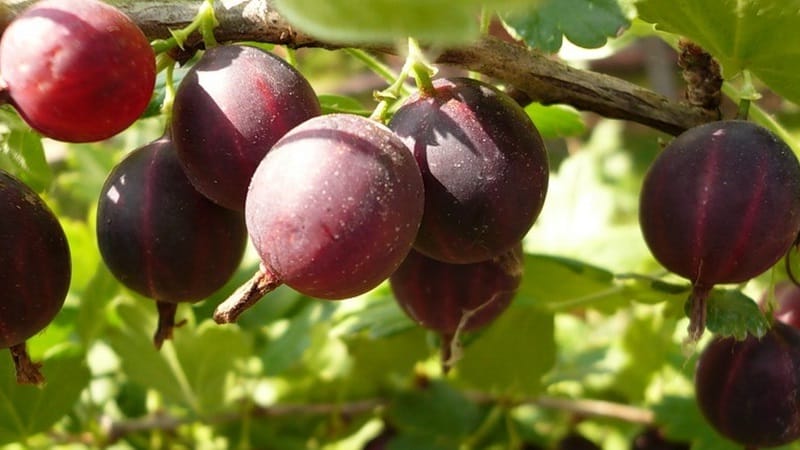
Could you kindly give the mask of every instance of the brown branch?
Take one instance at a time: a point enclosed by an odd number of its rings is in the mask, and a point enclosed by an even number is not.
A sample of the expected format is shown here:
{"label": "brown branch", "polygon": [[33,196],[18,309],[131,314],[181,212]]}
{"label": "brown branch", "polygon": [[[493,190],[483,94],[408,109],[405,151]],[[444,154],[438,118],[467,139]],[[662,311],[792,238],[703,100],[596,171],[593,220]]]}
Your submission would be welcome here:
{"label": "brown branch", "polygon": [[[607,117],[637,122],[671,134],[677,134],[688,128],[717,118],[713,114],[700,108],[673,102],[661,95],[621,79],[590,71],[576,69],[535,51],[491,37],[486,37],[471,45],[442,51],[436,61],[479,72],[510,84],[533,100],[548,104],[563,103]],[[338,49],[349,45],[324,42],[296,30],[273,8],[268,0],[217,0],[216,12],[220,25],[215,31],[218,41],[251,40],[279,44],[295,48],[308,47]],[[169,29],[181,28],[191,22],[200,4],[200,0],[178,0],[157,2],[152,0],[110,0],[132,18],[150,39],[169,38]],[[11,0],[10,4],[0,8],[0,18],[12,16],[33,0]],[[371,51],[392,53],[393,49],[388,46],[355,46]]]}
{"label": "brown branch", "polygon": [[[281,404],[267,407],[254,406],[244,411],[232,411],[201,419],[188,417],[180,418],[161,412],[139,418],[118,421],[106,416],[101,418],[100,424],[108,443],[113,443],[129,434],[151,430],[174,431],[180,427],[202,420],[204,424],[218,425],[233,422],[245,415],[258,418],[308,416],[322,416],[336,414],[347,416],[355,416],[372,412],[390,406],[391,399],[379,398],[370,398],[344,403]],[[605,401],[586,399],[572,399],[542,396],[509,403],[503,399],[479,392],[468,392],[466,397],[478,404],[485,405],[503,402],[508,406],[532,405],[547,409],[559,410],[586,417],[599,417],[619,420],[636,424],[651,425],[655,422],[653,411],[637,407]]]}

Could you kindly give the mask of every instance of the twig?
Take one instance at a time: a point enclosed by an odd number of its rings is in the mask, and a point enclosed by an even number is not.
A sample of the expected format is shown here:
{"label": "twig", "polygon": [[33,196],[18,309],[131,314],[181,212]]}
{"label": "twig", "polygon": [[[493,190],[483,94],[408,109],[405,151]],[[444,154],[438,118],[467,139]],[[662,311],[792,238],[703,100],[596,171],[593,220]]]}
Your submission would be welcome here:
{"label": "twig", "polygon": [[[621,79],[568,66],[545,55],[493,37],[486,37],[470,45],[443,51],[435,62],[451,64],[504,81],[534,100],[547,104],[562,103],[607,117],[637,122],[671,134],[677,134],[689,128],[716,118],[714,114],[701,108],[674,102],[663,96]],[[390,46],[357,46],[324,42],[297,31],[273,8],[268,0],[247,0],[228,7],[217,1],[215,14],[220,24],[215,30],[215,38],[221,42],[251,40],[282,45],[294,48],[309,47],[332,49],[354,47],[373,52],[394,53],[396,49]],[[185,27],[196,15],[199,2],[195,0],[179,0],[156,2],[149,0],[111,0],[116,5],[133,19],[150,39],[170,38],[169,30]],[[34,0],[22,0],[9,6],[12,15]],[[193,39],[201,40],[199,34]]]}
{"label": "twig", "polygon": [[[106,416],[101,418],[100,425],[110,444],[129,434],[153,430],[173,431],[184,425],[200,421],[206,424],[216,425],[233,422],[245,415],[260,418],[306,416],[338,414],[346,416],[353,416],[372,412],[390,406],[391,400],[387,398],[370,398],[351,402],[341,403],[285,404],[266,407],[255,406],[246,411],[233,411],[204,418],[189,417],[179,418],[161,412],[140,418],[117,421]],[[508,406],[534,405],[543,408],[565,411],[583,416],[603,417],[638,424],[650,425],[654,423],[654,414],[649,410],[637,407],[605,401],[586,399],[571,399],[543,396],[511,402],[485,393],[473,392],[465,394],[471,401],[483,405],[501,403]]]}

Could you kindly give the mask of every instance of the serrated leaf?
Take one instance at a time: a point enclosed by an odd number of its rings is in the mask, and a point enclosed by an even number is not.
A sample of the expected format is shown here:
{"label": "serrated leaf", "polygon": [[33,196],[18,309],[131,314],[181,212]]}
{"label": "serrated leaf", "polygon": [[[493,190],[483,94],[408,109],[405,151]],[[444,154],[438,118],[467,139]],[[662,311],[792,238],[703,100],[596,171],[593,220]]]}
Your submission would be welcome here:
{"label": "serrated leaf", "polygon": [[698,44],[714,56],[721,63],[726,79],[730,79],[744,69],[749,70],[775,91],[794,102],[800,102],[800,29],[797,25],[800,20],[800,0],[641,0],[636,4],[641,19],[657,25],[659,29],[683,36]]}
{"label": "serrated leaf", "polygon": [[109,344],[120,359],[125,373],[131,381],[160,393],[166,401],[183,406],[197,413],[219,410],[224,403],[224,380],[228,373],[235,370],[235,362],[249,353],[249,345],[240,328],[233,326],[221,326],[207,321],[194,328],[189,323],[174,330],[173,339],[166,341],[160,351],[155,348],[152,341],[152,334],[155,328],[155,304],[146,305],[123,298],[116,307],[121,323],[106,334]]}
{"label": "serrated leaf", "polygon": [[41,387],[25,386],[17,384],[10,355],[7,350],[0,351],[0,443],[23,442],[26,438],[48,430],[60,419],[70,412],[79,398],[80,394],[90,381],[90,373],[84,362],[84,354],[76,346],[67,346],[40,361],[47,384]]}
{"label": "serrated leaf", "polygon": [[480,411],[477,405],[452,386],[442,380],[433,380],[421,389],[402,392],[391,403],[387,413],[393,425],[407,434],[422,437],[426,437],[428,442],[432,443],[436,442],[440,445],[449,444],[449,446],[432,448],[456,448],[461,439],[469,434],[479,423]]}
{"label": "serrated leaf", "polygon": [[561,48],[563,37],[579,47],[596,48],[603,46],[609,37],[615,36],[621,28],[626,27],[629,23],[617,0],[546,0],[534,9],[516,11],[504,15],[503,20],[512,33],[521,38],[530,46],[548,53],[555,53]]}
{"label": "serrated leaf", "polygon": [[551,105],[547,106],[534,102],[525,107],[525,111],[533,122],[543,138],[548,139],[581,135],[586,131],[586,125],[579,111],[567,105]]}
{"label": "serrated leaf", "polygon": [[492,0],[488,1],[472,0],[406,0],[401,4],[393,0],[327,0],[323,2],[315,0],[275,0],[275,7],[297,29],[321,39],[341,43],[388,43],[403,42],[408,37],[413,37],[426,43],[448,45],[463,43],[473,40],[479,36],[478,18],[483,7],[490,9],[503,9],[524,4],[529,5],[531,1],[519,0]]}
{"label": "serrated leaf", "polygon": [[[235,368],[237,361],[248,356],[250,352],[250,345],[248,339],[237,326],[221,326],[211,321],[204,321],[191,333],[177,334],[173,342],[176,354],[183,372],[196,397],[202,411],[218,411],[226,399],[227,377]],[[165,353],[164,358],[170,358]]]}
{"label": "serrated leaf", "polygon": [[457,379],[471,387],[491,392],[511,393],[521,395],[537,395],[542,389],[542,377],[555,363],[554,316],[531,306],[516,306],[506,311],[490,325],[469,345],[464,349],[463,358],[456,363]]}
{"label": "serrated leaf", "polygon": [[713,289],[707,300],[707,321],[706,326],[708,330],[722,336],[733,336],[739,339],[744,339],[749,333],[758,337],[764,336],[769,327],[769,322],[759,308],[754,300],[737,290],[731,290]]}

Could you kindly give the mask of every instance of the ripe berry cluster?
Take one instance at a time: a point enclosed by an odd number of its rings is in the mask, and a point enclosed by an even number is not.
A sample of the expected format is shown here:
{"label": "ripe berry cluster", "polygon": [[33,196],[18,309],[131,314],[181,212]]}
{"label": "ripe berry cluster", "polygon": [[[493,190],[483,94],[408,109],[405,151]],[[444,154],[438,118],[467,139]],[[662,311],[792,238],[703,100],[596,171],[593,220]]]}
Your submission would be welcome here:
{"label": "ripe berry cluster", "polygon": [[[416,323],[442,334],[447,359],[450,342],[460,334],[488,324],[507,309],[522,279],[522,240],[542,210],[550,174],[543,140],[523,109],[496,87],[468,78],[437,79],[401,104],[387,125],[355,114],[323,114],[316,94],[302,74],[277,56],[253,46],[226,44],[207,48],[180,82],[165,135],[132,152],[109,174],[98,201],[97,240],[104,262],[124,286],[156,301],[160,320],[154,339],[157,347],[172,334],[177,303],[201,301],[220,289],[239,266],[248,238],[261,258],[260,269],[250,282],[216,310],[217,322],[230,322],[269,291],[282,283],[307,296],[335,300],[361,295],[388,279],[398,304]],[[690,337],[698,339],[705,326],[705,301],[714,284],[746,282],[774,265],[796,242],[800,229],[800,165],[788,146],[764,128],[741,119],[700,125],[675,139],[654,162],[643,183],[639,216],[644,237],[657,260],[667,269],[692,281]],[[95,142],[116,135],[137,120],[151,100],[156,73],[154,52],[140,29],[119,10],[97,0],[41,0],[18,16],[0,39],[0,101],[8,101],[31,127],[49,138],[69,142]],[[777,320],[762,339],[715,338],[702,354],[696,372],[697,399],[704,415],[723,434],[749,448],[778,445],[800,438],[800,338],[789,303],[780,303]],[[0,288],[5,293],[0,311],[0,347],[12,350],[21,382],[41,383],[41,376],[25,354],[25,341],[53,320],[65,300],[71,275],[69,247],[58,220],[36,193],[11,176],[0,171]]]}
{"label": "ripe berry cluster", "polygon": [[[131,152],[108,176],[98,201],[97,238],[103,261],[124,286],[157,302],[160,320],[153,340],[158,347],[172,334],[177,303],[203,300],[223,286],[239,265],[248,237],[263,260],[247,298],[232,298],[215,315],[219,322],[233,321],[253,301],[283,283],[306,295],[333,301],[363,294],[389,278],[401,306],[416,321],[447,336],[487,324],[507,307],[521,280],[522,260],[521,241],[542,209],[548,182],[547,156],[540,134],[519,105],[492,85],[465,78],[443,79],[405,101],[388,125],[354,114],[322,114],[317,95],[302,74],[277,56],[252,46],[227,44],[207,48],[179,84],[165,135]],[[112,137],[141,116],[153,93],[155,66],[154,52],[137,26],[116,8],[95,0],[42,0],[20,14],[7,29],[0,44],[0,87],[4,98],[41,135],[67,142],[92,142]],[[61,245],[48,260],[64,282],[36,286],[49,289],[46,295],[31,288],[12,297],[14,316],[37,315],[3,337],[7,348],[19,344],[50,321],[63,303],[69,278],[68,249],[57,221],[41,201],[30,201],[30,221],[42,222],[24,229]],[[26,198],[36,195],[11,177],[2,186],[7,197]],[[33,296],[47,300],[47,312],[26,310]],[[44,251],[15,248],[7,254],[33,257]],[[16,208],[19,203],[11,198],[4,206]]]}

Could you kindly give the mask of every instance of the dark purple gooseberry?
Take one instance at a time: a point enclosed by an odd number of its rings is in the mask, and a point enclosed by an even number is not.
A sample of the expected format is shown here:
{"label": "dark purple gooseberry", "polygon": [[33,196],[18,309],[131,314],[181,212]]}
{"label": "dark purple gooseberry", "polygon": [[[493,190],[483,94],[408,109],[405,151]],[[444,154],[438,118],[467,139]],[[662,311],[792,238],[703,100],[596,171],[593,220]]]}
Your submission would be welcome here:
{"label": "dark purple gooseberry", "polygon": [[38,384],[44,381],[35,364],[30,362],[25,351],[25,341],[46,327],[60,311],[68,292],[71,275],[70,252],[65,234],[56,217],[39,196],[21,181],[0,170],[0,293],[0,348],[10,348],[17,365],[18,382]]}
{"label": "dark purple gooseberry", "polygon": [[428,258],[413,249],[389,279],[396,301],[408,316],[423,327],[436,331],[441,337],[441,359],[445,373],[453,366],[460,355],[452,353],[453,344],[457,342],[459,333],[475,330],[489,324],[506,310],[515,294],[522,278],[523,268],[522,244],[518,243],[513,249],[486,261],[466,264],[451,264]]}
{"label": "dark purple gooseberry", "polygon": [[725,437],[748,448],[770,447],[786,444],[800,437],[800,331],[786,324],[776,321],[768,332],[760,339],[751,335],[741,342],[732,337],[714,339],[700,355],[695,376],[696,397],[701,412],[712,426]]}
{"label": "dark purple gooseberry", "polygon": [[276,286],[283,283],[306,295],[326,299],[343,299],[361,294],[377,286],[395,270],[410,251],[423,212],[423,187],[419,170],[406,146],[386,127],[372,120],[349,114],[331,114],[310,119],[292,130],[273,147],[261,163],[253,176],[247,197],[245,214],[249,235],[262,261],[262,270],[252,282],[262,287],[253,290],[249,301],[230,299],[218,307],[215,318],[218,322],[231,322],[248,306]]}
{"label": "dark purple gooseberry", "polygon": [[445,334],[451,334],[457,331],[471,331],[487,325],[503,312],[509,305],[522,279],[523,267],[521,243],[515,248],[489,260],[471,264],[451,264],[428,258],[413,249],[389,279],[391,288],[398,303],[408,316],[423,327]]}
{"label": "dark purple gooseberry", "polygon": [[547,155],[541,136],[523,109],[508,96],[489,84],[468,78],[438,79],[433,84],[434,92],[421,92],[409,98],[397,111],[388,126],[404,140],[413,153],[422,173],[425,189],[425,210],[420,230],[414,245],[415,249],[431,258],[450,263],[469,263],[483,261],[508,251],[524,237],[538,216],[543,206],[549,178]]}
{"label": "dark purple gooseberry", "polygon": [[230,209],[243,210],[249,182],[257,166],[274,143],[296,125],[322,112],[317,97],[308,81],[298,71],[279,57],[257,48],[243,45],[224,45],[208,49],[181,81],[174,101],[172,125],[172,135],[180,160],[189,179],[198,190],[213,201]]}
{"label": "dark purple gooseberry", "polygon": [[184,175],[171,141],[166,136],[132,152],[109,174],[101,192],[97,215],[97,235],[100,252],[108,268],[122,284],[134,291],[157,301],[160,318],[154,341],[157,347],[171,335],[177,303],[199,301],[209,296],[225,284],[239,265],[246,243],[247,235],[242,213],[227,209],[213,203],[196,191]]}
{"label": "dark purple gooseberry", "polygon": [[15,18],[5,31],[0,42],[0,87],[5,83],[11,102],[30,126],[42,134],[57,140],[72,142],[98,141],[113,136],[131,125],[144,111],[152,96],[155,80],[155,57],[146,37],[133,21],[116,8],[97,0],[43,0],[35,3]]}
{"label": "dark purple gooseberry", "polygon": [[703,332],[705,319],[705,299],[714,284],[744,282],[760,274],[776,263],[790,248],[800,230],[800,165],[789,147],[767,129],[753,123],[739,120],[708,123],[691,129],[674,139],[655,160],[645,177],[640,198],[640,224],[646,242],[656,259],[667,269],[692,281],[690,336],[696,338]]}

